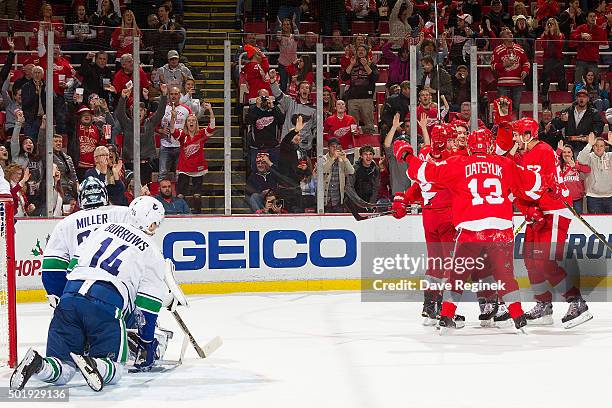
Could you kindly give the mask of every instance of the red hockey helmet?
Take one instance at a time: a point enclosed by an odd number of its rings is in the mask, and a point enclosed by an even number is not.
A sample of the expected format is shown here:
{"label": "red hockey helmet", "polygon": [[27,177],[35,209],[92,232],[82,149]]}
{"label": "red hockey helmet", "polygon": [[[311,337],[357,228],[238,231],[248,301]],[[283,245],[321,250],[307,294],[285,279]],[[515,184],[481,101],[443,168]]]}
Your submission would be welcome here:
{"label": "red hockey helmet", "polygon": [[492,134],[489,129],[485,128],[480,128],[470,133],[467,140],[467,144],[470,154],[477,153],[488,153],[492,142]]}
{"label": "red hockey helmet", "polygon": [[455,131],[453,126],[447,123],[443,123],[434,125],[431,131],[431,142],[432,150],[435,154],[439,154],[445,150],[447,146],[448,139],[455,138]]}
{"label": "red hockey helmet", "polygon": [[532,118],[526,117],[513,122],[512,125],[513,131],[518,133],[523,143],[528,143],[533,139],[537,139],[538,137],[539,125],[537,121]]}

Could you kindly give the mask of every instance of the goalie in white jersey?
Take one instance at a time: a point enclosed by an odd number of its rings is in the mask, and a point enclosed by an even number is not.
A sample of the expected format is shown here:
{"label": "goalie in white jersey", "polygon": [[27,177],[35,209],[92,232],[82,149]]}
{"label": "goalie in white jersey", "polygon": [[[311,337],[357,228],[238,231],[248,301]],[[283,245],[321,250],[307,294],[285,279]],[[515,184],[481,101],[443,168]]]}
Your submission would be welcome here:
{"label": "goalie in white jersey", "polygon": [[[105,384],[116,384],[121,377],[128,355],[126,331],[124,317],[138,307],[146,319],[139,329],[140,345],[146,357],[141,363],[135,365],[135,369],[148,370],[153,364],[156,344],[154,333],[158,313],[162,305],[162,299],[167,292],[164,280],[165,261],[152,236],[164,218],[164,209],[156,199],[144,195],[131,202],[127,223],[111,223],[93,232],[77,250],[69,266],[68,281],[49,327],[46,358],[42,357],[31,348],[12,374],[10,384],[12,389],[22,389],[33,375],[43,381],[59,385],[67,383],[79,368],[90,387],[95,391],[100,391]],[[84,355],[86,342],[89,346],[88,356]]]}
{"label": "goalie in white jersey", "polygon": [[66,270],[79,245],[94,231],[102,225],[109,223],[121,223],[126,222],[129,211],[128,207],[120,206],[108,206],[108,195],[105,184],[95,177],[89,177],[81,183],[79,194],[79,205],[85,211],[79,211],[68,216],[60,221],[54,229],[45,247],[42,268],[42,281],[51,305],[55,307],[64,290],[66,283]]}

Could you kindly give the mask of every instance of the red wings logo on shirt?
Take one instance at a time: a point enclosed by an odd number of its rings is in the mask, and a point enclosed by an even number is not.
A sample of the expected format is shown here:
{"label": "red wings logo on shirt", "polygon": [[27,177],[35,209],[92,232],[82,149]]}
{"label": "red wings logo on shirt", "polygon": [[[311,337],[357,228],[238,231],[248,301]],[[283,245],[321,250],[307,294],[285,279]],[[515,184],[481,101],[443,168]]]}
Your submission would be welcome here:
{"label": "red wings logo on shirt", "polygon": [[348,127],[343,127],[338,129],[334,132],[334,136],[338,137],[339,138],[343,137],[345,135],[350,132],[350,126]]}
{"label": "red wings logo on shirt", "polygon": [[257,120],[256,123],[256,128],[259,130],[261,130],[268,126],[274,122],[274,116],[270,116],[266,117],[263,117]]}
{"label": "red wings logo on shirt", "polygon": [[189,157],[197,153],[200,147],[200,145],[198,144],[192,144],[184,146],[183,150],[185,157]]}

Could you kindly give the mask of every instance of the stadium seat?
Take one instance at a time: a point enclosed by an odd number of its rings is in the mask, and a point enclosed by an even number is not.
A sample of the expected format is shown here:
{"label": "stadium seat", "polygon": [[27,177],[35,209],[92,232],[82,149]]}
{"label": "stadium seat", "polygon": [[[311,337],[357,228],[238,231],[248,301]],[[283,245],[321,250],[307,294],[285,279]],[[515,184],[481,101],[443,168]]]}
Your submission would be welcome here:
{"label": "stadium seat", "polygon": [[379,28],[380,34],[388,34],[390,33],[389,28],[389,22],[387,21],[379,21]]}
{"label": "stadium seat", "polygon": [[389,74],[388,69],[382,68],[380,68],[379,71],[379,75],[377,81],[377,83],[385,83],[385,85],[388,81],[388,76]]}
{"label": "stadium seat", "polygon": [[375,27],[374,22],[370,21],[353,21],[351,24],[351,33],[354,34],[373,34],[375,31]]}
{"label": "stadium seat", "polygon": [[[521,98],[519,112],[520,117],[524,116],[526,112],[533,113],[533,91],[523,91],[521,94]],[[539,95],[538,107],[538,111],[542,111],[541,96]]]}
{"label": "stadium seat", "polygon": [[319,22],[300,22],[300,26],[299,30],[301,34],[303,34],[307,32],[313,32],[317,34],[320,33],[320,26]]}
{"label": "stadium seat", "polygon": [[561,111],[571,106],[573,102],[573,97],[572,93],[565,91],[550,91],[548,94],[551,112],[555,113]]}
{"label": "stadium seat", "polygon": [[249,33],[266,34],[267,29],[266,24],[266,22],[246,22],[244,25],[244,31],[245,33]]}

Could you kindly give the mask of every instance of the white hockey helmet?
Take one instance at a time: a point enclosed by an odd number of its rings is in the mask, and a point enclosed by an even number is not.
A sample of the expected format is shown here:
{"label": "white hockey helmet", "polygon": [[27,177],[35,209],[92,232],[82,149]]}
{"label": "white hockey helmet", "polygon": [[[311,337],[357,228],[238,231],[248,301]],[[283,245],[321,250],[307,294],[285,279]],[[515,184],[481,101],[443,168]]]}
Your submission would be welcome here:
{"label": "white hockey helmet", "polygon": [[153,235],[157,227],[159,227],[165,216],[165,211],[163,205],[156,199],[150,196],[140,196],[133,200],[129,206],[130,212],[128,218],[128,223],[141,230],[149,235]]}

